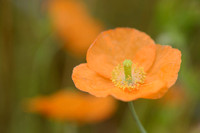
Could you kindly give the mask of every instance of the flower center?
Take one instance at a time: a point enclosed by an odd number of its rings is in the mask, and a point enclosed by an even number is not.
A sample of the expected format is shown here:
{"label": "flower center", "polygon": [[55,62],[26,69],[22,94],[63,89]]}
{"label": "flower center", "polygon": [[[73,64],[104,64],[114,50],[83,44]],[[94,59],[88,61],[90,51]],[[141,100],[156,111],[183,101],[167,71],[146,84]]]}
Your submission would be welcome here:
{"label": "flower center", "polygon": [[143,67],[137,67],[137,65],[133,64],[131,60],[124,60],[123,64],[120,64],[115,67],[112,72],[112,81],[115,85],[116,86],[123,90],[128,92],[132,92],[134,89],[138,89],[138,85],[139,86],[144,83],[145,77],[146,77],[146,73],[144,71]]}

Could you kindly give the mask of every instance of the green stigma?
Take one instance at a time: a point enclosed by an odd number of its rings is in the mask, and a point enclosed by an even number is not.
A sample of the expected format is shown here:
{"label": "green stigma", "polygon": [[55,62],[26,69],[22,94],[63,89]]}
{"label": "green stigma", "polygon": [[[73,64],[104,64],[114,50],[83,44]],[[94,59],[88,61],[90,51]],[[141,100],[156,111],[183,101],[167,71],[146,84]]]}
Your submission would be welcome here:
{"label": "green stigma", "polygon": [[123,65],[124,69],[125,79],[128,83],[132,83],[132,64],[133,64],[131,60],[126,60],[128,59],[124,60]]}

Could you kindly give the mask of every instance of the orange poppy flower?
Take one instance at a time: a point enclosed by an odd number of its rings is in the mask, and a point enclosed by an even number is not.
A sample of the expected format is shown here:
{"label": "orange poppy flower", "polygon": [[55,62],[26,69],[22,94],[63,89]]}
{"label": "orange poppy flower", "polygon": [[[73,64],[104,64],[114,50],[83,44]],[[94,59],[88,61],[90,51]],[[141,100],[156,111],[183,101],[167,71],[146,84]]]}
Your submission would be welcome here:
{"label": "orange poppy flower", "polygon": [[84,55],[92,42],[96,37],[102,30],[102,27],[99,21],[94,20],[88,12],[87,9],[84,4],[77,0],[51,0],[49,3],[49,12],[54,28],[64,42],[66,48],[77,56]]}
{"label": "orange poppy flower", "polygon": [[33,98],[29,103],[29,111],[34,112],[40,113],[54,119],[60,120],[65,121],[63,120],[70,121],[84,123],[90,123],[99,122],[104,120],[110,117],[114,112],[116,108],[116,102],[112,97],[102,98],[97,98],[87,94],[83,94],[67,90],[65,91],[61,91],[54,94],[50,96]]}
{"label": "orange poppy flower", "polygon": [[77,88],[83,91],[89,92],[89,93],[98,97],[105,97],[111,95],[120,100],[125,101],[129,101],[134,100],[139,98],[156,99],[162,97],[167,91],[175,82],[177,80],[178,74],[180,68],[181,60],[181,52],[177,49],[167,46],[155,44],[153,40],[146,34],[135,29],[127,28],[117,28],[113,30],[109,30],[101,33],[90,47],[87,52],[87,63],[81,64],[73,69],[72,78]]}

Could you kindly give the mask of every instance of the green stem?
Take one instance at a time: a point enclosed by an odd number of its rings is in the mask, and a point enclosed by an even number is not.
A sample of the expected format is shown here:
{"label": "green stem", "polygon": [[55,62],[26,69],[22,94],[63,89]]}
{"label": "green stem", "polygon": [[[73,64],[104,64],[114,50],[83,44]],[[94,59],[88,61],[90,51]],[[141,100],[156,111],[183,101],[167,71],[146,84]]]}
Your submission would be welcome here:
{"label": "green stem", "polygon": [[147,133],[140,121],[137,115],[133,105],[133,102],[128,102],[128,104],[130,108],[132,116],[135,120],[138,127],[141,133]]}

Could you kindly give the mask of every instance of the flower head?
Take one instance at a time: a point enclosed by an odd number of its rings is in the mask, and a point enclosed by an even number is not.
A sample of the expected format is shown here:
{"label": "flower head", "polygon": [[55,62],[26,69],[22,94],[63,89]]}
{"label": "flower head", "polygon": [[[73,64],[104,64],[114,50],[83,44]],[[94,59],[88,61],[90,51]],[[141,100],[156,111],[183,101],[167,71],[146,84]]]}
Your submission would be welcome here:
{"label": "flower head", "polygon": [[87,94],[84,94],[71,91],[61,91],[49,96],[44,96],[31,99],[28,105],[29,105],[29,111],[39,113],[54,119],[65,121],[69,121],[83,123],[90,123],[99,122],[104,120],[110,117],[114,112],[116,108],[116,102],[113,98],[109,97],[105,98],[97,98]]}
{"label": "flower head", "polygon": [[90,47],[87,52],[87,63],[81,64],[73,69],[72,78],[77,88],[83,91],[89,92],[89,93],[98,97],[105,97],[111,95],[120,100],[125,101],[129,101],[134,100],[139,98],[156,99],[162,97],[172,85],[176,82],[181,62],[181,52],[177,49],[168,46],[156,44],[148,35],[135,29],[129,28],[116,28],[116,29],[103,32],[100,34]]}
{"label": "flower head", "polygon": [[101,32],[102,28],[101,24],[93,18],[91,16],[88,12],[87,9],[83,3],[78,0],[51,0],[48,5],[49,9],[49,14],[53,24],[54,28],[64,42],[65,44],[66,49],[78,56],[81,56],[85,54],[90,45],[97,35]]}

